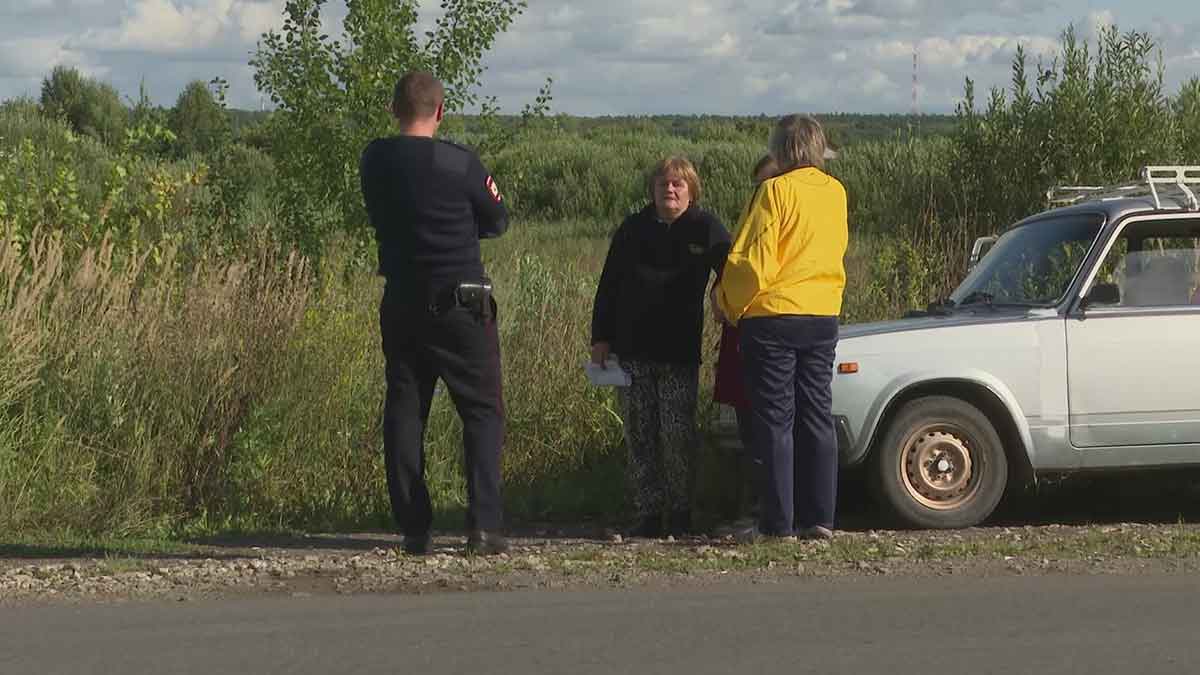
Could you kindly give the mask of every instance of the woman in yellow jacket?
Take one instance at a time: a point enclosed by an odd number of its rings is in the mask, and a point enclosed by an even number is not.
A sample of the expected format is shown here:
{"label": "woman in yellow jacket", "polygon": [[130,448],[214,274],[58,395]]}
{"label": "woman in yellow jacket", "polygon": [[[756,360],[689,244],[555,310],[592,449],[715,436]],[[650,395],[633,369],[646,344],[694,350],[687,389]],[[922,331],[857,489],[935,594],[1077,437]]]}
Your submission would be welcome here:
{"label": "woman in yellow jacket", "polygon": [[837,483],[838,453],[832,410],[831,382],[845,278],[843,259],[848,243],[847,198],[841,183],[823,171],[826,142],[821,125],[809,116],[793,115],[779,120],[770,137],[770,151],[781,173],[761,184],[743,214],[717,290],[717,312],[740,329],[740,344],[750,409],[752,450],[761,461],[759,522],[753,536],[824,538],[832,536]]}

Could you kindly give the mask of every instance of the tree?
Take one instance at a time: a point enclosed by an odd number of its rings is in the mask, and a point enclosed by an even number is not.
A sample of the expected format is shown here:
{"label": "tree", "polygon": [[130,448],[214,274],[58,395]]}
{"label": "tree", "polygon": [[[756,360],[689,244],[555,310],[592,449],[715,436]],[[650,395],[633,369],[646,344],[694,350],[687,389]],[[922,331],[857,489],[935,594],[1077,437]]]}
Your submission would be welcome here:
{"label": "tree", "polygon": [[1173,102],[1173,107],[1178,119],[1178,127],[1181,133],[1182,163],[1190,165],[1200,165],[1200,77],[1193,77],[1181,87],[1180,93]]}
{"label": "tree", "polygon": [[139,86],[138,100],[132,102],[129,127],[126,132],[125,149],[135,155],[162,158],[169,156],[176,139],[169,127],[169,111],[151,101],[143,81]]}
{"label": "tree", "polygon": [[973,82],[967,79],[965,101],[958,107],[959,129],[956,138],[955,175],[960,177],[964,193],[961,204],[983,230],[1002,226],[1046,206],[1046,190],[1056,185],[1099,185],[1136,179],[1142,166],[1176,162],[1180,155],[1179,114],[1172,110],[1172,101],[1164,92],[1161,58],[1155,63],[1156,45],[1146,33],[1119,33],[1114,25],[1100,32],[1094,51],[1069,28],[1063,33],[1060,52],[1048,65],[1038,64],[1036,78],[1030,83],[1024,50],[1019,48],[1012,64],[1011,96],[998,88],[992,90],[984,113],[976,112]]}
{"label": "tree", "polygon": [[178,98],[170,116],[170,127],[176,138],[175,144],[176,152],[181,156],[199,152],[209,157],[232,139],[231,123],[224,107],[213,94],[208,85],[202,81],[197,80],[189,83]]}
{"label": "tree", "polygon": [[298,243],[310,253],[315,253],[333,222],[365,239],[366,219],[359,192],[358,161],[362,149],[373,138],[390,133],[391,123],[386,107],[397,79],[406,71],[417,68],[431,69],[446,85],[448,113],[479,104],[485,116],[497,111],[493,98],[480,101],[473,88],[478,87],[483,55],[526,6],[524,0],[442,0],[440,16],[422,37],[418,37],[419,0],[346,0],[345,37],[335,41],[322,31],[322,9],[328,0],[287,0],[282,30],[265,33],[251,62],[255,70],[255,82],[278,109],[271,119],[284,198],[293,206],[291,225]]}
{"label": "tree", "polygon": [[57,65],[42,83],[40,104],[45,115],[66,121],[77,133],[92,136],[107,144],[114,145],[124,141],[125,131],[128,124],[129,112],[121,102],[116,90],[110,85],[84,77],[75,69]]}

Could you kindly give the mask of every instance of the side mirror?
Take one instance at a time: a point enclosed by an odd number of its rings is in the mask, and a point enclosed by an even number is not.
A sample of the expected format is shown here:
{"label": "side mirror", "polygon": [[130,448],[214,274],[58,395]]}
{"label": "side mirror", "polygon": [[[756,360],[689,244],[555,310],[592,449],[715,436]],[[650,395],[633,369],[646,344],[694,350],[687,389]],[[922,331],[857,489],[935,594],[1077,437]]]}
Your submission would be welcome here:
{"label": "side mirror", "polygon": [[969,257],[967,271],[970,272],[980,261],[997,241],[997,236],[986,236],[977,238],[973,244]]}
{"label": "side mirror", "polygon": [[1104,305],[1115,305],[1120,304],[1121,300],[1119,287],[1115,284],[1109,283],[1099,283],[1092,288],[1084,300],[1083,306],[1087,307],[1099,304]]}

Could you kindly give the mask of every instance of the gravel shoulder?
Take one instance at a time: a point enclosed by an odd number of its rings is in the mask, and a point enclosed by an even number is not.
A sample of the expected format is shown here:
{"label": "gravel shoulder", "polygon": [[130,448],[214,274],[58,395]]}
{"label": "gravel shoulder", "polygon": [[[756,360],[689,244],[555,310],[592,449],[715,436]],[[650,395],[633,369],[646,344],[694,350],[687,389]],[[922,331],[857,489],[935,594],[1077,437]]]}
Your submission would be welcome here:
{"label": "gravel shoulder", "polygon": [[418,558],[402,553],[397,536],[376,533],[328,534],[293,537],[230,538],[181,545],[172,553],[76,555],[44,558],[35,548],[0,557],[0,606],[161,600],[186,601],[254,594],[298,595],[369,593],[430,593],[525,589],[663,588],[739,580],[768,583],[784,578],[822,578],[887,575],[912,577],[1077,574],[1193,573],[1200,570],[1200,525],[1116,523],[1090,526],[1056,525],[978,528],[948,532],[911,532],[872,530],[841,532],[833,541],[743,545],[721,539],[625,540],[613,535],[535,530],[513,539],[510,554],[487,558],[465,556],[461,534],[436,537],[436,554]]}

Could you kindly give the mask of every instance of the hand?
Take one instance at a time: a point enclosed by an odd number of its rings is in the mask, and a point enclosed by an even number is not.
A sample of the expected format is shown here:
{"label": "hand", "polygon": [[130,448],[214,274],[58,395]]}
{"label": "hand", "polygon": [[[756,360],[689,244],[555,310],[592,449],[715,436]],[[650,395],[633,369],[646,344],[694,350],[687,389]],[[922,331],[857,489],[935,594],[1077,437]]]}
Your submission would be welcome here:
{"label": "hand", "polygon": [[591,348],[591,358],[593,363],[600,365],[602,369],[606,369],[606,362],[610,353],[610,343],[606,342],[595,342]]}

